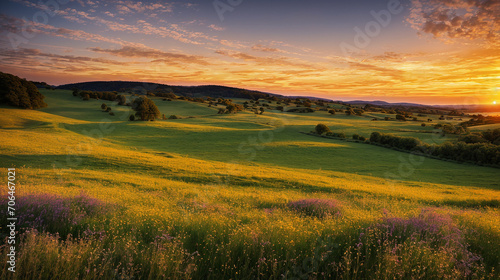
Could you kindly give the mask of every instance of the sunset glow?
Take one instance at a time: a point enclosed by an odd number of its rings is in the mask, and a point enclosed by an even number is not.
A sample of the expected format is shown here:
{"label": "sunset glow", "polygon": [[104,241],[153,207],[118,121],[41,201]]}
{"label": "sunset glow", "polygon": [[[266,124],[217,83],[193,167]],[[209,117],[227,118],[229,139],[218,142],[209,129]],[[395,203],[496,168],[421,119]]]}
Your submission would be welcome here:
{"label": "sunset glow", "polygon": [[156,1],[137,2],[120,0],[106,1],[89,0],[67,1],[50,1],[58,5],[43,6],[46,1],[11,0],[2,2],[1,14],[0,71],[11,73],[31,80],[44,81],[56,85],[77,82],[103,80],[147,81],[178,85],[192,85],[211,84],[232,86],[288,95],[308,95],[339,100],[382,100],[392,102],[415,102],[429,104],[456,104],[489,103],[498,96],[497,88],[500,81],[499,1],[444,1],[426,0],[398,1],[394,0],[320,1],[231,1],[192,1],[188,2]]}

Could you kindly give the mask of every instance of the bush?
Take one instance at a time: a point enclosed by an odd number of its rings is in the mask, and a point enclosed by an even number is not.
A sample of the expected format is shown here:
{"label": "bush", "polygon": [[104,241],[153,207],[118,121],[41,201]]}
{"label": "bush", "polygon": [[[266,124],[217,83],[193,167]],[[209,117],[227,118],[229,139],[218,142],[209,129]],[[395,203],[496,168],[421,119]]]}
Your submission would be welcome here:
{"label": "bush", "polygon": [[422,127],[426,127],[426,124],[424,123],[421,124]]}
{"label": "bush", "polygon": [[167,119],[178,119],[180,118],[175,115],[172,115]]}
{"label": "bush", "polygon": [[130,115],[129,118],[130,121],[135,121],[135,116],[134,115]]}
{"label": "bush", "polygon": [[315,130],[317,134],[321,135],[325,133],[330,132],[330,129],[324,124],[318,124],[315,128]]}
{"label": "bush", "polygon": [[90,97],[89,94],[85,94],[82,96],[82,100],[87,101],[91,98]]}
{"label": "bush", "polygon": [[358,140],[360,137],[360,135],[358,134],[353,134],[352,138],[355,140]]}
{"label": "bush", "polygon": [[105,111],[106,111],[108,107],[104,102],[101,106],[101,109]]}
{"label": "bush", "polygon": [[334,200],[320,199],[302,199],[304,200],[293,201],[288,203],[288,207],[293,210],[297,212],[301,213],[305,215],[320,218],[340,216],[341,212],[340,211],[340,207],[339,202]]}

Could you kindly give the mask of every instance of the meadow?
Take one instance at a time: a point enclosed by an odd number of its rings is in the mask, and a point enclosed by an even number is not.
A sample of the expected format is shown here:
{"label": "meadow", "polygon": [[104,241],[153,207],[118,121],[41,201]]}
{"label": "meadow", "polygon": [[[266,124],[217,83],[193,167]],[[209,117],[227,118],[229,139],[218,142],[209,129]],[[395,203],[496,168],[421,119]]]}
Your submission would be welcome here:
{"label": "meadow", "polygon": [[[372,121],[388,115],[368,112],[365,116],[330,115],[326,110],[307,114],[267,110],[261,115],[246,111],[228,115],[217,115],[218,109],[201,103],[153,98],[162,113],[182,118],[150,122],[128,121],[131,108],[100,100],[83,101],[64,90],[41,90],[49,107],[34,111],[0,107],[0,147],[1,173],[7,178],[7,168],[16,167],[17,181],[17,213],[22,227],[18,237],[16,273],[7,272],[6,229],[2,223],[1,279],[354,279],[492,279],[500,276],[500,171],[495,168],[451,162],[414,155],[368,144],[315,137],[307,135],[319,123],[326,123],[332,131],[343,132],[349,137],[355,133],[368,137],[374,131],[416,137],[429,144],[453,140],[455,136],[441,136],[432,132],[432,126],[421,127],[420,122]],[[114,116],[105,113],[99,108],[103,102],[111,106]],[[2,205],[7,201],[7,187],[0,189]]]}

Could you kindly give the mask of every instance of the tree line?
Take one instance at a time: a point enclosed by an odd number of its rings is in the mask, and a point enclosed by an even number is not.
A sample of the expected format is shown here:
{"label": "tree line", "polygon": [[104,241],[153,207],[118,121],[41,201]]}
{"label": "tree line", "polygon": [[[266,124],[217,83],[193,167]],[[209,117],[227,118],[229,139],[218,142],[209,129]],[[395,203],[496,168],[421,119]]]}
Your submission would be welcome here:
{"label": "tree line", "polygon": [[[403,137],[377,132],[373,132],[369,139],[370,143],[377,143],[382,145],[412,152],[416,152],[424,154],[431,155],[435,157],[457,161],[500,166],[500,145],[493,143],[500,143],[500,139],[498,139],[493,142],[469,142],[463,141],[468,138],[466,137],[459,138],[459,141],[455,142],[447,142],[438,145],[434,144],[432,145],[425,143],[414,137]],[[486,135],[494,134],[498,136],[500,135],[500,129],[497,129],[496,132],[485,132]]]}
{"label": "tree line", "polygon": [[[372,132],[369,138],[366,142],[371,144],[375,144],[424,155],[428,155],[443,159],[448,159],[460,162],[466,162],[489,165],[500,167],[500,129],[494,129],[481,132],[471,133],[459,137],[457,142],[446,142],[442,144],[428,144],[423,142],[419,139],[414,137],[406,137],[377,132]],[[315,128],[315,133],[319,135],[323,135],[340,138],[345,138],[345,134],[332,132],[325,124],[318,124]],[[358,134],[354,134],[352,139],[364,141],[366,139]]]}

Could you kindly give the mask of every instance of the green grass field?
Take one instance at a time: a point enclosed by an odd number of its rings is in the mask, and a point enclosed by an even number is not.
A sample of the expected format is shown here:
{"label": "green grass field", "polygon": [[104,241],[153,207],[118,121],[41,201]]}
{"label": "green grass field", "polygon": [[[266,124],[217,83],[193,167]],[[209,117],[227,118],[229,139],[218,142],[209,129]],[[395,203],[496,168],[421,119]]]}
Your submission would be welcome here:
{"label": "green grass field", "polygon": [[[75,223],[52,228],[40,228],[20,235],[17,255],[19,274],[6,273],[7,247],[2,247],[2,279],[161,279],[386,279],[476,279],[498,277],[500,249],[500,173],[498,169],[431,159],[367,144],[314,137],[301,133],[311,131],[319,123],[326,123],[332,131],[343,132],[349,137],[355,133],[368,137],[374,131],[417,137],[428,143],[442,143],[454,138],[430,133],[432,126],[422,127],[421,122],[371,121],[375,117],[383,119],[383,114],[360,116],[331,115],[324,111],[303,114],[272,111],[257,115],[247,111],[230,115],[217,115],[218,109],[205,104],[176,100],[170,102],[154,99],[162,114],[183,117],[176,120],[161,120],[152,122],[128,121],[131,108],[100,100],[82,101],[67,90],[44,91],[48,108],[35,111],[0,107],[0,156],[2,172],[7,179],[7,168],[16,167],[17,197],[56,195],[63,202],[83,194],[105,205],[100,211],[80,211],[86,207],[73,209],[68,213],[83,213]],[[341,214],[337,216],[317,217],[290,207],[290,203],[306,199],[335,201]],[[411,226],[405,227],[399,239],[381,238],[373,228],[395,221],[412,224],[416,220],[438,227],[436,231],[407,231]],[[114,116],[100,111],[101,103],[111,105]],[[454,242],[440,243],[444,236],[455,236]],[[35,208],[28,204],[17,212]],[[7,197],[5,186],[0,194]],[[408,232],[408,239],[400,239]]]}

